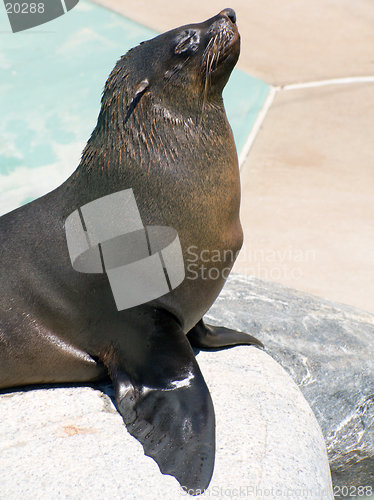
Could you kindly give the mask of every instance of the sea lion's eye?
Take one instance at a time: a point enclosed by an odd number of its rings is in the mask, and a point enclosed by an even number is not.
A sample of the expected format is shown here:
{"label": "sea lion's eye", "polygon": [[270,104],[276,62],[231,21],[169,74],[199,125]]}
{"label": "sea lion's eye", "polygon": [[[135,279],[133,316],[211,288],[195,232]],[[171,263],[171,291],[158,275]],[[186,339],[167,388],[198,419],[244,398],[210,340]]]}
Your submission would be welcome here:
{"label": "sea lion's eye", "polygon": [[188,29],[183,32],[176,37],[176,46],[174,50],[175,54],[180,54],[189,50],[194,52],[198,49],[200,41],[200,36],[198,31],[192,29]]}

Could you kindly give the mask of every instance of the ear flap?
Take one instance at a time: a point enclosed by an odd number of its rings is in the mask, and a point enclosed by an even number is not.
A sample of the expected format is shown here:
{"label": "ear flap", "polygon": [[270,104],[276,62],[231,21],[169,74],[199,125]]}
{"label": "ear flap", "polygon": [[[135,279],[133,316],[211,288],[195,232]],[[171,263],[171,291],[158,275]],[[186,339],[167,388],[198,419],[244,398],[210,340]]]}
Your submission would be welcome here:
{"label": "ear flap", "polygon": [[131,103],[135,101],[134,100],[138,99],[139,100],[141,96],[140,94],[143,94],[148,87],[149,87],[149,83],[148,79],[144,79],[146,80],[143,80],[136,86],[134,95],[132,100]]}
{"label": "ear flap", "polygon": [[149,86],[149,81],[148,79],[144,79],[135,87],[135,91],[133,97],[131,101],[126,115],[125,122],[126,123],[130,117],[132,113],[142,97]]}

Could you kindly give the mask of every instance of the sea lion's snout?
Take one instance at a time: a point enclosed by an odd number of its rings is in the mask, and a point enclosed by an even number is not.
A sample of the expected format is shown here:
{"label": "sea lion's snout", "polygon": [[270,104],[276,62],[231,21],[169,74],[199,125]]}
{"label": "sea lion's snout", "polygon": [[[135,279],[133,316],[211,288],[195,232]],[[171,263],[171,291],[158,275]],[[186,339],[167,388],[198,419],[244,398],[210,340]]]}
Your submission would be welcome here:
{"label": "sea lion's snout", "polygon": [[236,24],[236,14],[234,10],[230,8],[226,8],[220,12],[220,15],[228,17],[233,24]]}
{"label": "sea lion's snout", "polygon": [[220,93],[228,79],[230,74],[238,59],[240,51],[240,35],[236,23],[236,14],[233,9],[228,8],[223,10],[216,16],[205,23],[206,28],[205,37],[205,49],[202,57],[201,70],[202,74],[205,75],[205,90],[209,85]]}
{"label": "sea lion's snout", "polygon": [[214,42],[216,43],[218,40],[219,50],[221,53],[226,51],[230,46],[240,41],[240,37],[238,29],[236,23],[236,14],[234,10],[229,8],[223,10],[216,16],[210,20],[208,20],[209,26],[207,30],[207,34],[209,37],[218,35],[218,39]]}

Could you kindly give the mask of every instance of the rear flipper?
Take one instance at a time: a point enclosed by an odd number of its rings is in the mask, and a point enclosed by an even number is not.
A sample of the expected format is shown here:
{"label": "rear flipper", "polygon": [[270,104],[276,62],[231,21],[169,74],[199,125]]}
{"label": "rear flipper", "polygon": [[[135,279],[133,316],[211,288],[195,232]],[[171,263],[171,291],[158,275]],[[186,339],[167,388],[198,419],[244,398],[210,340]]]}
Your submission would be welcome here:
{"label": "rear flipper", "polygon": [[256,338],[246,333],[218,326],[205,325],[202,319],[188,332],[187,337],[193,347],[204,349],[215,349],[239,345],[254,345],[261,348],[265,346]]}
{"label": "rear flipper", "polygon": [[215,419],[212,400],[189,343],[179,325],[169,318],[161,331],[154,329],[145,336],[145,344],[139,344],[135,350],[135,360],[129,370],[128,353],[126,363],[122,362],[120,352],[113,350],[106,359],[114,383],[117,405],[128,430],[143,446],[145,454],[153,458],[157,463],[162,473],[174,476],[189,493],[198,494],[207,488],[213,472],[215,452]]}

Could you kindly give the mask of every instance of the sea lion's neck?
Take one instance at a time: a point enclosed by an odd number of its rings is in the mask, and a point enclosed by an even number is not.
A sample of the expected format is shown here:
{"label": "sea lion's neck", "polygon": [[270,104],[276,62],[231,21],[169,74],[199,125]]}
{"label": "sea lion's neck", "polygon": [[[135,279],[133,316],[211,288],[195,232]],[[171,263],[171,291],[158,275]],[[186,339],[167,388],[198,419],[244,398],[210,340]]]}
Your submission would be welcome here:
{"label": "sea lion's neck", "polygon": [[139,176],[143,176],[148,185],[157,185],[161,179],[164,185],[170,175],[181,183],[187,176],[196,189],[201,182],[214,184],[214,180],[221,175],[220,169],[228,177],[230,168],[237,170],[235,146],[222,102],[203,101],[183,113],[165,105],[163,101],[150,93],[141,99],[130,116],[126,116],[120,98],[108,105],[104,102],[97,124],[82,154],[81,161],[77,169],[64,185],[66,204],[74,209],[75,200],[79,199],[80,206],[93,200],[120,190],[132,188],[139,184]]}

